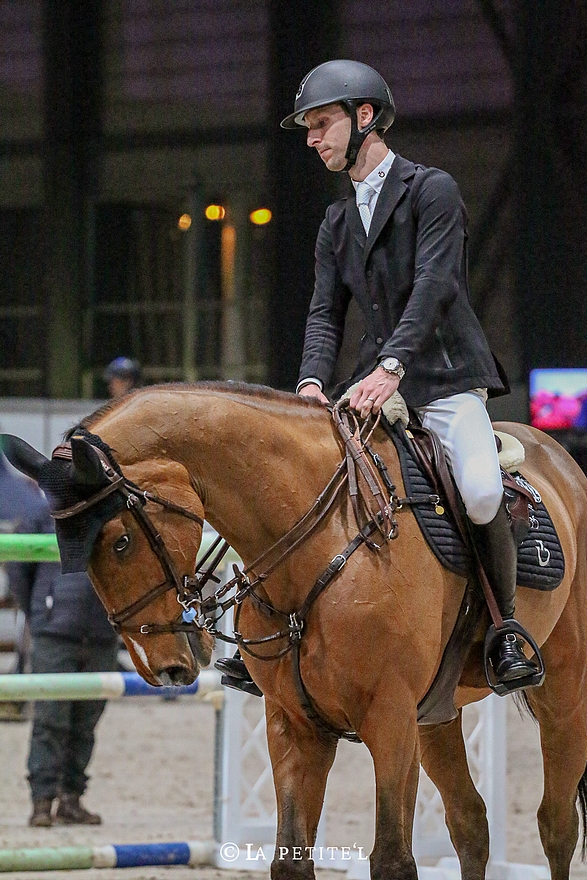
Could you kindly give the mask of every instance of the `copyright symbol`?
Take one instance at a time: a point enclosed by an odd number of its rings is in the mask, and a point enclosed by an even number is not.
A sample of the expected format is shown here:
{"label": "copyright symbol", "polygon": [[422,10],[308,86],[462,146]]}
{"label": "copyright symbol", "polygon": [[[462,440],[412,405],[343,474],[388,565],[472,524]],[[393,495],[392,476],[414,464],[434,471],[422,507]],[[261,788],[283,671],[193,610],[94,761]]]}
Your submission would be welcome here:
{"label": "copyright symbol", "polygon": [[225,861],[230,862],[235,861],[238,857],[240,853],[239,846],[233,843],[228,842],[221,845],[219,853],[221,858]]}

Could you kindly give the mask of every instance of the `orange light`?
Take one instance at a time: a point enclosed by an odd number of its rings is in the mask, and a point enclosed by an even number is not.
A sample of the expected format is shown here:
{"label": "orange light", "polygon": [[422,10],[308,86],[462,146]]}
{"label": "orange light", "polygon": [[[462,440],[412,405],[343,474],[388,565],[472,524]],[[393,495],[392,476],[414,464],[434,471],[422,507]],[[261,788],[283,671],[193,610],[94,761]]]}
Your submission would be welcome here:
{"label": "orange light", "polygon": [[224,219],[226,213],[225,208],[219,205],[211,204],[206,207],[205,211],[205,215],[207,219],[212,221],[216,221]]}
{"label": "orange light", "polygon": [[235,292],[235,266],[236,244],[236,229],[231,223],[225,223],[221,228],[221,260],[222,292],[223,298],[229,301],[234,300]]}
{"label": "orange light", "polygon": [[249,218],[252,223],[256,225],[264,225],[270,222],[272,218],[272,213],[269,209],[265,208],[260,208],[251,212]]}
{"label": "orange light", "polygon": [[184,232],[190,229],[192,223],[192,219],[190,215],[185,213],[179,217],[177,225],[180,230]]}

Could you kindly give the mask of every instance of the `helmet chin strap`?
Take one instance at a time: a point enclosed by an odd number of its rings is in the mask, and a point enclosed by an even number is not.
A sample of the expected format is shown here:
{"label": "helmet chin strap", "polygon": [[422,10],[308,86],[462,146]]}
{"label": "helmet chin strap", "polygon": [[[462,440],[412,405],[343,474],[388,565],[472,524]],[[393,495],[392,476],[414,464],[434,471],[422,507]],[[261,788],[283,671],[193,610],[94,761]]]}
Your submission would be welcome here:
{"label": "helmet chin strap", "polygon": [[363,129],[359,129],[357,123],[357,109],[360,102],[347,100],[343,103],[348,108],[351,121],[351,133],[349,139],[345,156],[347,162],[345,166],[341,171],[346,172],[355,165],[361,147],[367,136],[376,128],[381,112],[381,110],[376,113],[370,123]]}

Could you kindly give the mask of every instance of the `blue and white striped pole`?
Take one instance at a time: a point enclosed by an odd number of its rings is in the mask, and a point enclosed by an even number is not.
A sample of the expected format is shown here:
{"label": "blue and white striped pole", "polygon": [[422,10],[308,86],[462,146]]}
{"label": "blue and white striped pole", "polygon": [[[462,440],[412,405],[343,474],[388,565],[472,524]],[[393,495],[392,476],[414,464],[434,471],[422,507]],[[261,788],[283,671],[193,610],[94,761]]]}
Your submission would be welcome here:
{"label": "blue and white striped pole", "polygon": [[182,842],[112,845],[91,847],[81,846],[29,849],[0,850],[0,872],[27,871],[72,870],[95,868],[118,868],[163,865],[184,865],[189,866],[214,865],[217,846],[214,842],[198,841]]}
{"label": "blue and white striped pole", "polygon": [[38,674],[8,674],[0,675],[0,701],[59,700],[113,700],[133,696],[176,696],[197,694],[202,697],[212,692],[221,690],[220,673],[213,669],[206,669],[201,671],[196,681],[188,686],[171,686],[155,687],[148,684],[135,672],[52,673]]}

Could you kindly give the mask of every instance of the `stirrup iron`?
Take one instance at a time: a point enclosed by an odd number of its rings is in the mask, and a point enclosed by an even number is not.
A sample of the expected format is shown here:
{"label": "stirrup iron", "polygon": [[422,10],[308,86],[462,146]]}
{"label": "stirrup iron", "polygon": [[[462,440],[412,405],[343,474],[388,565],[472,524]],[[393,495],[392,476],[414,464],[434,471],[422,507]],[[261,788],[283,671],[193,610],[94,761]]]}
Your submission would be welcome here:
{"label": "stirrup iron", "polygon": [[[545,675],[545,666],[538,646],[534,639],[522,626],[519,622],[512,618],[504,620],[503,626],[497,628],[492,623],[487,631],[484,646],[484,667],[486,679],[489,686],[498,696],[503,696],[518,690],[542,685]],[[502,637],[509,634],[518,635],[530,645],[536,655],[533,659],[537,664],[537,672],[506,682],[501,682],[497,680],[490,658]]]}

